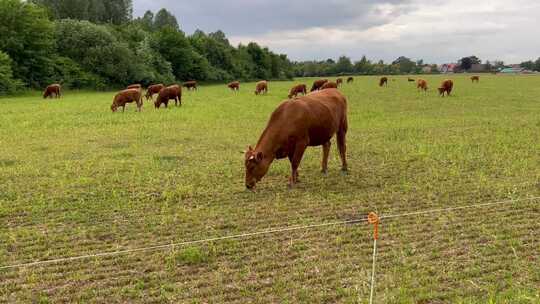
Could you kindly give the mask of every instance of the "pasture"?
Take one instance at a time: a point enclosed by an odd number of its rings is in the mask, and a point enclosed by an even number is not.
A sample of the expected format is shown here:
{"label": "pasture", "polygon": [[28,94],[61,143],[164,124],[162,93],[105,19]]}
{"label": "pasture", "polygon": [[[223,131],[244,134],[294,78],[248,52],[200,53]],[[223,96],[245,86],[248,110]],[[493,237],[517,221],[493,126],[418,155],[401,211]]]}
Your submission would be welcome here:
{"label": "pasture", "polygon": [[[270,82],[268,95],[254,96],[254,83],[242,83],[239,93],[230,92],[224,84],[201,86],[197,92],[183,91],[183,107],[156,110],[146,101],[140,114],[131,103],[124,113],[110,113],[113,92],[65,92],[62,100],[43,100],[39,93],[0,99],[0,266],[188,241],[293,226],[363,218],[371,211],[388,215],[540,196],[540,78],[535,76],[482,76],[479,84],[473,84],[465,75],[427,76],[429,91],[425,95],[404,77],[390,77],[388,88],[378,88],[378,77],[355,77],[354,83],[341,87],[349,102],[348,175],[341,175],[335,139],[332,144],[328,176],[320,173],[321,148],[308,148],[300,167],[300,185],[288,190],[289,160],[276,161],[255,192],[245,191],[242,150],[256,143],[272,111],[285,98],[293,84],[305,82],[310,88],[313,79],[297,79],[293,82]],[[368,301],[372,258],[372,228],[365,223],[302,230],[148,251],[16,268],[0,268],[0,302],[30,302],[253,303],[352,303]],[[501,205],[390,219],[381,223],[375,303],[540,303],[540,199]],[[453,97],[439,98],[436,89],[445,76],[455,80]]]}

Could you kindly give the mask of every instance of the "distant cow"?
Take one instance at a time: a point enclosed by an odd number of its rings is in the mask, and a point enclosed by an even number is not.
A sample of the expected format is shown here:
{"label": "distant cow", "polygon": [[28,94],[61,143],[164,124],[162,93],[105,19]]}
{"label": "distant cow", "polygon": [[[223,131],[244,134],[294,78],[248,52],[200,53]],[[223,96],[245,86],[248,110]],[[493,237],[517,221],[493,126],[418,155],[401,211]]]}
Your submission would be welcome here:
{"label": "distant cow", "polygon": [[290,92],[288,96],[289,100],[290,99],[294,97],[298,97],[296,96],[301,93],[304,95],[308,94],[307,93],[307,88],[305,84],[300,84],[291,88]]}
{"label": "distant cow", "polygon": [[388,86],[388,78],[386,77],[381,77],[379,82],[379,86],[381,87],[385,85],[386,86]]}
{"label": "distant cow", "polygon": [[172,98],[175,102],[175,106],[181,106],[182,104],[181,100],[182,94],[182,88],[178,85],[171,85],[173,86],[166,87],[161,90],[160,91],[157,98],[155,102],[154,101],[155,108],[160,108],[161,104],[164,104],[166,108],[168,107],[168,103]]}
{"label": "distant cow", "polygon": [[354,80],[354,78],[353,77],[349,77],[348,76],[347,81],[348,84],[353,82]]}
{"label": "distant cow", "polygon": [[315,80],[310,91],[313,92],[319,90],[327,81],[328,83],[328,79],[321,79],[316,81]]}
{"label": "distant cow", "polygon": [[298,168],[307,147],[312,146],[323,146],[322,172],[326,174],[332,136],[337,135],[337,142],[342,164],[342,171],[347,171],[346,150],[346,135],[348,127],[347,116],[347,100],[337,89],[330,89],[309,94],[295,99],[282,102],[272,114],[266,127],[259,139],[254,149],[250,145],[244,155],[245,169],[245,184],[248,189],[254,189],[257,183],[266,175],[272,162],[276,159],[289,158],[291,165],[291,175],[289,179],[289,186],[293,187],[298,181]]}
{"label": "distant cow", "polygon": [[183,87],[187,88],[189,90],[197,90],[197,82],[195,81],[186,81],[188,82],[184,82]]}
{"label": "distant cow", "polygon": [[142,88],[141,84],[131,84],[133,85],[129,85],[126,89],[142,89]]}
{"label": "distant cow", "polygon": [[235,81],[230,83],[226,86],[229,88],[234,91],[239,91],[240,86],[240,82],[239,81]]}
{"label": "distant cow", "polygon": [[155,94],[159,94],[159,93],[165,86],[162,84],[156,84],[148,87],[147,91],[145,96],[147,100],[153,100],[154,93]]}
{"label": "distant cow", "polygon": [[327,82],[319,89],[322,90],[333,88],[338,88],[338,84],[334,82]]}
{"label": "distant cow", "polygon": [[478,83],[479,81],[479,76],[473,76],[470,78],[473,83],[476,82]]}
{"label": "distant cow", "polygon": [[125,104],[134,102],[137,104],[137,108],[140,113],[142,106],[142,95],[140,90],[138,89],[127,89],[122,91],[121,91],[114,96],[113,102],[111,106],[111,110],[115,113],[118,108],[118,107],[122,107],[122,112],[126,111],[125,110]]}
{"label": "distant cow", "polygon": [[423,90],[425,92],[428,90],[427,81],[423,79],[418,79],[417,84],[417,89],[419,90]]}
{"label": "distant cow", "polygon": [[338,78],[337,80],[336,78],[336,83],[338,87],[342,85],[343,83],[343,79],[342,78]]}
{"label": "distant cow", "polygon": [[268,82],[265,80],[264,80],[256,83],[255,95],[264,94],[266,94],[268,91]]}
{"label": "distant cow", "polygon": [[415,79],[411,78],[408,78],[408,82],[415,82]]}
{"label": "distant cow", "polygon": [[451,93],[453,88],[453,81],[451,80],[444,80],[441,85],[438,89],[440,96],[444,97],[445,92],[448,95],[446,96],[450,96]]}
{"label": "distant cow", "polygon": [[47,86],[43,94],[43,97],[44,99],[49,98],[53,98],[53,96],[56,98],[60,98],[61,96],[61,85],[59,84],[52,84],[48,86]]}

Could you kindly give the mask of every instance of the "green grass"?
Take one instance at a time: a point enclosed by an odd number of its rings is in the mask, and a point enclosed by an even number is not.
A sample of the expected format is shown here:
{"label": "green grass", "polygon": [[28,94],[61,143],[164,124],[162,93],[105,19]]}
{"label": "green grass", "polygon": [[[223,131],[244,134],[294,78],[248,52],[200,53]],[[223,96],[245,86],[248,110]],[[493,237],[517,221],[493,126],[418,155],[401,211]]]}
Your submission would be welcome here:
{"label": "green grass", "polygon": [[[394,77],[387,88],[379,88],[375,77],[356,77],[354,84],[341,88],[349,101],[348,159],[351,173],[341,176],[335,141],[332,146],[328,176],[320,175],[321,148],[309,148],[300,167],[301,182],[294,190],[287,189],[288,161],[275,162],[254,193],[245,191],[243,180],[243,157],[239,152],[255,144],[274,108],[285,98],[293,82],[271,82],[268,96],[254,96],[254,83],[243,84],[238,95],[227,90],[226,85],[204,86],[197,92],[184,92],[183,107],[155,110],[147,102],[140,114],[132,104],[124,113],[110,113],[113,92],[65,92],[64,99],[43,101],[38,92],[20,97],[0,99],[0,266],[20,263],[179,242],[287,226],[359,218],[371,211],[392,214],[540,196],[540,76],[482,76],[480,84],[474,85],[464,76],[450,76],[455,82],[454,97],[440,99],[434,90],[443,77],[428,76],[429,94],[420,93],[403,77]],[[368,301],[371,264],[371,229],[366,223],[291,232],[183,247],[0,271],[0,302],[48,302],[261,303],[352,303]],[[386,220],[382,223],[378,257],[376,303],[540,303],[540,212],[539,199],[500,206]],[[298,79],[293,83],[311,83],[312,79]]]}

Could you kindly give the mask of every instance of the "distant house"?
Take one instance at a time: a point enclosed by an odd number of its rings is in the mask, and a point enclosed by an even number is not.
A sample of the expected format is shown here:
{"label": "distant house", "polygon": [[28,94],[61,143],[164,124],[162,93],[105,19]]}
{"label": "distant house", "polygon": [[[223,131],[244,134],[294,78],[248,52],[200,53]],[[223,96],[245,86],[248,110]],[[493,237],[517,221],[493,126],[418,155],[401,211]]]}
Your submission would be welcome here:
{"label": "distant house", "polygon": [[444,73],[452,73],[457,72],[458,66],[456,63],[450,63],[446,64],[443,64],[438,67],[439,71],[439,72]]}
{"label": "distant house", "polygon": [[428,65],[429,66],[426,66],[422,67],[422,73],[427,74],[432,73],[432,67]]}
{"label": "distant house", "polygon": [[489,69],[490,67],[486,64],[473,64],[469,70],[469,72],[474,73],[478,73],[487,72],[491,71]]}
{"label": "distant house", "polygon": [[499,73],[506,74],[517,74],[526,72],[526,69],[519,67],[510,67],[506,68],[503,68],[503,69],[499,71]]}

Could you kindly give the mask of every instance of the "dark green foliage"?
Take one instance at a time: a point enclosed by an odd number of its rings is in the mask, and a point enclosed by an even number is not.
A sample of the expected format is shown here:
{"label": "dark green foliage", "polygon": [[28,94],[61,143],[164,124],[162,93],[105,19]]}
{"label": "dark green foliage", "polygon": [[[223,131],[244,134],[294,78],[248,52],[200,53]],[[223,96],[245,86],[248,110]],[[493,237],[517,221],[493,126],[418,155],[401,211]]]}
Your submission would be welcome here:
{"label": "dark green foliage", "polygon": [[13,74],[11,64],[12,66],[12,61],[8,54],[0,51],[0,95],[8,94],[13,92],[21,85],[20,81],[13,78]]}
{"label": "dark green foliage", "polygon": [[50,72],[50,55],[54,45],[53,34],[53,23],[49,21],[45,10],[33,4],[20,1],[21,0],[2,0],[0,3],[0,24],[0,51],[6,52],[13,61],[12,67],[15,75],[27,84],[31,86],[39,86],[43,85],[43,81]]}
{"label": "dark green foliage", "polygon": [[97,23],[103,23],[122,24],[131,20],[132,14],[132,0],[32,0],[33,3],[39,4],[48,8],[55,19],[67,19],[86,20]]}
{"label": "dark green foliage", "polygon": [[155,30],[159,30],[167,28],[170,28],[175,30],[179,30],[179,26],[176,17],[170,13],[170,12],[163,8],[163,9],[159,10],[155,16],[153,23],[153,27]]}
{"label": "dark green foliage", "polygon": [[278,55],[254,43],[236,48],[231,45],[222,30],[207,34],[198,30],[191,36],[187,36],[181,31],[175,16],[163,8],[155,14],[148,10],[143,17],[132,20],[132,0],[33,0],[27,3],[20,0],[1,0],[0,5],[0,50],[6,53],[0,58],[1,92],[11,92],[21,85],[11,75],[15,75],[27,86],[40,89],[51,83],[61,83],[67,88],[83,88],[102,89],[122,87],[132,83],[140,83],[146,86],[153,83],[169,83],[188,80],[219,81],[293,78],[293,68],[286,55]]}

